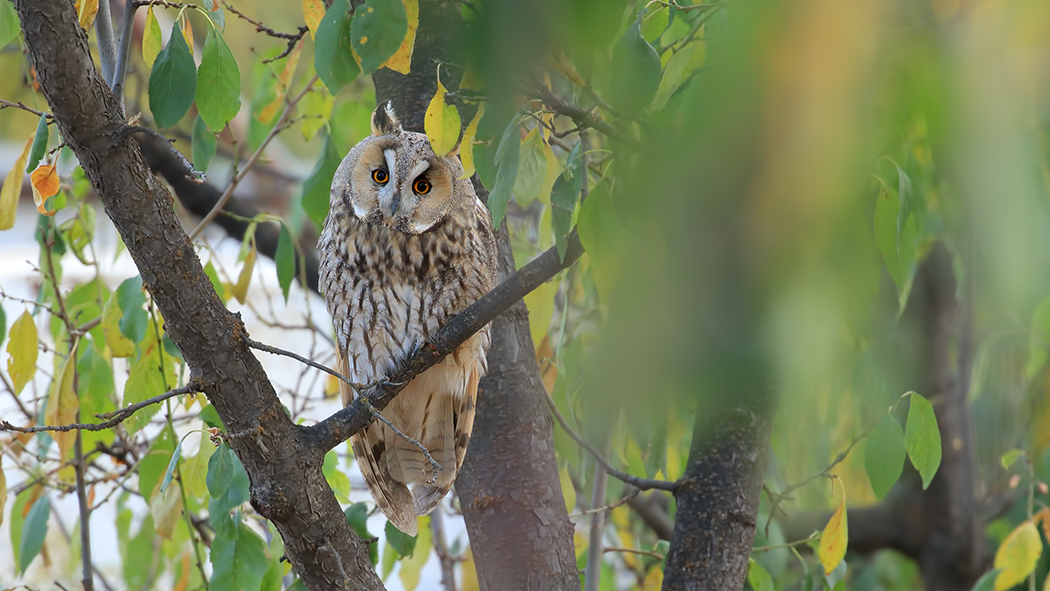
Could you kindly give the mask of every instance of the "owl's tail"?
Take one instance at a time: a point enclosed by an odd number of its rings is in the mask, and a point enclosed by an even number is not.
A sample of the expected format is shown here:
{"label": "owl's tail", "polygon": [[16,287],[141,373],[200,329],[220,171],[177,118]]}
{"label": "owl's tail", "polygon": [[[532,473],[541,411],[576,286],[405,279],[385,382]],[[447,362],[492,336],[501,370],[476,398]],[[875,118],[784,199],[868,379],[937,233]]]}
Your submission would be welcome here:
{"label": "owl's tail", "polygon": [[[352,447],[365,481],[377,505],[394,525],[403,532],[415,536],[417,529],[417,515],[426,515],[443,499],[453,484],[466,452],[473,424],[478,383],[484,368],[483,363],[459,363],[461,355],[453,355],[440,364],[419,375],[391,403],[381,414],[399,430],[422,444],[441,467],[437,472],[420,447],[400,436],[384,423],[376,421],[351,438]],[[344,392],[344,404],[351,400],[352,393]]]}

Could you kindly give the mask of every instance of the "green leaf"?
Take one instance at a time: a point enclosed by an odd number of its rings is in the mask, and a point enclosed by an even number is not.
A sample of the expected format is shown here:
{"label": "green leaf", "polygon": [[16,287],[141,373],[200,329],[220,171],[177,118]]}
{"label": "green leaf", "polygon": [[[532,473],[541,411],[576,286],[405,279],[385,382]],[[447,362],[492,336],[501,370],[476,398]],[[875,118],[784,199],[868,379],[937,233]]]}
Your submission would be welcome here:
{"label": "green leaf", "polygon": [[165,429],[155,438],[146,455],[140,463],[139,472],[139,491],[143,498],[150,499],[157,488],[169,463],[175,444],[169,432]]}
{"label": "green leaf", "polygon": [[510,200],[518,172],[520,144],[520,137],[518,129],[518,118],[514,117],[504,130],[495,155],[495,162],[497,167],[496,180],[488,199],[488,207],[491,213],[494,227],[498,228],[506,213],[507,206]]}
{"label": "green leaf", "polygon": [[752,558],[749,558],[748,570],[747,575],[747,580],[753,591],[774,591],[774,586],[772,578],[768,571],[760,564]]}
{"label": "green leaf", "polygon": [[150,576],[154,557],[153,552],[155,537],[153,517],[148,511],[135,536],[128,541],[121,555],[123,566],[124,581],[128,589],[146,589]]}
{"label": "green leaf", "polygon": [[414,553],[415,548],[418,536],[411,536],[397,529],[392,523],[388,521],[385,526],[385,531],[386,539],[397,553],[402,557],[411,557]]}
{"label": "green leaf", "polygon": [[21,533],[21,539],[19,545],[19,572],[24,573],[26,569],[41,550],[47,532],[51,506],[48,495],[44,494],[34,503],[26,517]]}
{"label": "green leaf", "polygon": [[117,302],[122,312],[122,316],[119,325],[122,334],[135,343],[141,343],[145,336],[148,324],[148,316],[143,307],[147,301],[142,290],[142,280],[140,276],[136,276],[123,281],[116,291]]}
{"label": "green leaf", "polygon": [[150,74],[148,90],[150,109],[158,126],[162,128],[168,128],[176,124],[188,110],[194,99],[197,82],[196,68],[194,60],[176,21],[173,25],[168,45],[160,52]]}
{"label": "green leaf", "polygon": [[869,434],[865,444],[865,469],[876,497],[881,500],[896,482],[902,472],[906,453],[905,437],[899,423],[887,412]]}
{"label": "green leaf", "polygon": [[47,118],[46,113],[40,116],[36,132],[30,153],[26,170],[26,173],[31,173],[38,166],[46,151],[49,138],[49,129],[47,123]]}
{"label": "green leaf", "polygon": [[274,259],[276,264],[278,279],[286,304],[287,303],[291,283],[295,275],[296,267],[296,257],[294,240],[286,224],[281,223],[280,228],[279,239]]}
{"label": "green leaf", "polygon": [[933,407],[926,399],[911,391],[910,396],[910,404],[905,433],[907,453],[912,463],[919,472],[923,481],[923,489],[926,489],[938,470],[941,459],[941,439]]}
{"label": "green leaf", "polygon": [[9,529],[11,546],[15,564],[20,564],[20,544],[24,528],[25,512],[25,506],[29,500],[35,487],[30,487],[16,496],[10,511]]}
{"label": "green leaf", "polygon": [[235,533],[238,520],[231,518],[230,512],[249,499],[250,485],[248,477],[242,465],[235,455],[231,454],[233,462],[233,477],[225,493],[218,499],[210,499],[208,506],[209,518],[218,535],[231,536]]}
{"label": "green leaf", "polygon": [[641,35],[646,42],[651,43],[655,42],[663,33],[668,27],[670,20],[670,8],[667,6],[654,5],[650,6],[643,17],[640,29]]}
{"label": "green leaf", "polygon": [[[399,576],[406,591],[413,591],[419,584],[421,571],[430,557],[432,545],[431,532],[429,525],[429,516],[420,518],[419,533],[412,556],[401,561]],[[604,577],[608,580],[612,577]]]}
{"label": "green leaf", "polygon": [[995,587],[995,582],[1001,570],[1002,569],[993,569],[982,576],[973,587],[971,591],[993,591]]}
{"label": "green leaf", "polygon": [[566,238],[572,229],[578,194],[575,183],[567,179],[564,175],[559,175],[553,187],[551,200],[552,210],[552,223],[558,255],[563,261],[567,247]]}
{"label": "green leaf", "polygon": [[217,499],[223,496],[226,492],[233,478],[233,460],[231,452],[228,445],[224,444],[219,446],[209,459],[206,480],[206,484],[211,497]]}
{"label": "green leaf", "polygon": [[334,146],[330,135],[325,133],[322,152],[314,168],[303,183],[302,205],[307,214],[314,222],[318,228],[322,227],[330,205],[330,193],[332,181],[341,159]]}
{"label": "green leaf", "polygon": [[213,405],[207,404],[209,405],[203,407],[198,417],[209,427],[212,428],[224,429],[224,425]]}
{"label": "green leaf", "polygon": [[[175,372],[176,360],[164,352],[161,344],[156,337],[153,327],[150,325],[142,346],[142,354],[131,365],[125,386],[123,400],[124,404],[138,403],[166,392],[175,381]],[[123,423],[130,434],[144,427],[160,409],[160,405],[151,405],[138,411]],[[144,493],[148,497],[151,490]]]}
{"label": "green leaf", "polygon": [[1001,456],[1000,462],[1004,469],[1010,469],[1013,464],[1024,454],[1024,451],[1017,449],[1012,449]]}
{"label": "green leaf", "polygon": [[2,307],[0,307],[0,343],[1,345],[6,336],[6,328],[7,330],[6,321],[6,313]]}
{"label": "green leaf", "polygon": [[211,548],[210,558],[213,568],[209,588],[214,591],[256,591],[260,589],[263,577],[269,567],[269,560],[263,540],[247,526],[242,524],[237,529],[233,537],[216,535]]}
{"label": "green leaf", "polygon": [[661,61],[655,49],[640,35],[640,16],[627,30],[614,48],[611,69],[616,74],[611,78],[610,99],[615,106],[633,110],[645,108],[651,101],[659,86],[661,75]]}
{"label": "green leaf", "polygon": [[873,222],[876,244],[883,257],[886,267],[898,289],[900,306],[902,309],[911,288],[917,252],[916,246],[917,232],[914,217],[909,217],[902,229],[898,232],[898,224],[900,208],[900,202],[897,190],[884,185],[876,203]]}
{"label": "green leaf", "polygon": [[363,74],[369,74],[377,69],[398,50],[407,32],[407,17],[402,0],[366,0],[366,2],[356,8],[352,24],[352,37],[353,47],[360,59],[360,66]]}
{"label": "green leaf", "polygon": [[181,448],[186,436],[183,436],[178,442],[176,446],[169,462],[163,478],[160,485],[160,492],[163,494],[173,479],[174,473],[175,470],[181,457]]}
{"label": "green leaf", "polygon": [[360,70],[352,54],[351,27],[351,19],[348,13],[348,0],[334,0],[327,10],[318,27],[314,38],[315,46],[314,66],[318,76],[333,95],[356,78]]}
{"label": "green leaf", "polygon": [[[355,533],[363,539],[367,540],[374,537],[368,529],[367,522],[369,510],[367,504],[363,502],[359,502],[353,504],[344,511],[348,523]],[[378,562],[378,544],[372,543],[368,545],[369,557],[374,567]]]}
{"label": "green leaf", "polygon": [[217,141],[215,135],[211,133],[203,119],[199,115],[195,120],[192,132],[192,155],[194,168],[202,172],[206,171],[211,160],[215,156],[217,145]]}
{"label": "green leaf", "polygon": [[522,142],[520,148],[518,169],[512,192],[518,205],[525,207],[540,195],[547,172],[547,161],[544,150],[545,144],[538,128],[533,128]]}
{"label": "green leaf", "polygon": [[322,468],[323,474],[338,500],[342,503],[349,503],[349,496],[351,484],[347,475],[338,469],[337,461],[337,457],[334,451],[329,451],[325,456]]}
{"label": "green leaf", "polygon": [[229,297],[224,286],[218,277],[217,272],[214,267],[213,263],[210,260],[204,267],[205,274],[207,275],[217,295],[225,302]]}
{"label": "green leaf", "polygon": [[209,461],[215,449],[206,433],[201,439],[197,454],[187,459],[183,464],[180,471],[180,476],[187,495],[197,498],[210,498],[206,484],[206,478]]}
{"label": "green leaf", "polygon": [[18,37],[20,30],[18,17],[12,2],[2,2],[0,5],[0,47],[4,47]]}
{"label": "green leaf", "polygon": [[102,406],[111,394],[115,393],[112,365],[93,347],[85,347],[78,360],[76,368],[79,378],[80,391],[79,396],[89,399],[96,408]]}
{"label": "green leaf", "polygon": [[1026,366],[1026,374],[1030,379],[1035,376],[1050,357],[1050,295],[1041,301],[1035,308],[1030,326],[1028,360]]}
{"label": "green leaf", "polygon": [[200,65],[197,72],[197,84],[195,97],[199,115],[213,132],[220,132],[240,109],[241,75],[234,55],[221,34],[214,28],[210,28],[203,47]]}

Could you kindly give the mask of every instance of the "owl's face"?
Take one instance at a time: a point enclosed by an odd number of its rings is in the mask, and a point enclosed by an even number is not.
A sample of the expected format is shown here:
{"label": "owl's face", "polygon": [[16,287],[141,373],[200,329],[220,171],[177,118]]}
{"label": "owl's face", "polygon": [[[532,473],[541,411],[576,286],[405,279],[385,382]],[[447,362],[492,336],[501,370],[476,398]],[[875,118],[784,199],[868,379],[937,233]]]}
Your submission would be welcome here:
{"label": "owl's face", "polygon": [[427,137],[423,134],[403,130],[389,103],[378,106],[372,117],[372,135],[359,142],[341,163],[333,184],[333,199],[340,199],[347,203],[355,216],[365,222],[375,225],[383,225],[408,234],[420,234],[432,228],[446,216],[455,204],[457,195],[461,192],[456,188],[457,177],[462,175],[462,167],[456,157],[441,157],[434,153]]}

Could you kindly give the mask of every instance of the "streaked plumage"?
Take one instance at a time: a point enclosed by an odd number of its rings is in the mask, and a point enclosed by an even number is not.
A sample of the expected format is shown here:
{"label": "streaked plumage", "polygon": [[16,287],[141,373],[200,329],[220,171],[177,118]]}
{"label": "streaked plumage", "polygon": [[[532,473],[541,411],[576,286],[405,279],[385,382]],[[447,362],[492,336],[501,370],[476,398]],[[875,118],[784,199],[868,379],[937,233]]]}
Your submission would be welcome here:
{"label": "streaked plumage", "polygon": [[[330,210],[319,240],[320,285],[335,327],[339,371],[356,382],[369,383],[388,375],[436,330],[495,285],[495,244],[488,212],[463,174],[458,158],[435,156],[425,135],[402,130],[388,103],[377,108],[372,119],[373,135],[359,142],[342,161],[333,180]],[[353,451],[376,504],[396,527],[409,534],[416,534],[416,516],[429,513],[451,488],[466,451],[472,427],[478,382],[485,371],[490,329],[484,328],[439,364],[416,377],[381,414],[403,432],[424,444],[443,469],[435,476],[423,453],[377,420],[351,439]],[[349,404],[355,396],[349,387],[341,383],[343,404]]]}

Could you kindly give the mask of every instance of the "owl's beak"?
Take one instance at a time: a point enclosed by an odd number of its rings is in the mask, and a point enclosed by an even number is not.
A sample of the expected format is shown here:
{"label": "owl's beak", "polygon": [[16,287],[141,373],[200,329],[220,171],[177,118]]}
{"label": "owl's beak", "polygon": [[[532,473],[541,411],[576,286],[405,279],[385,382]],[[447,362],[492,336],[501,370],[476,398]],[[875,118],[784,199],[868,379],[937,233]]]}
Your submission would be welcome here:
{"label": "owl's beak", "polygon": [[400,193],[398,192],[394,192],[390,204],[390,217],[391,219],[395,217],[396,213],[399,208],[401,200]]}

